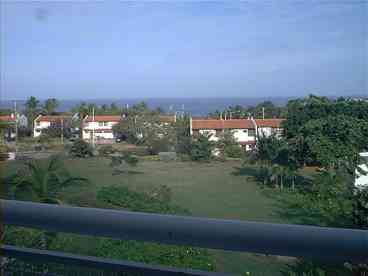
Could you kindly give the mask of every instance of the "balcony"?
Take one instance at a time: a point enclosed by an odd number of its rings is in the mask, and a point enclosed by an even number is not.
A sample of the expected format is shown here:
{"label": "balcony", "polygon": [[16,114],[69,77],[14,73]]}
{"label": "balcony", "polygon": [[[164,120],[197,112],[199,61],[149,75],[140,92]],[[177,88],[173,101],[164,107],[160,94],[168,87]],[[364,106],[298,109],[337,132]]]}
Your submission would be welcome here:
{"label": "balcony", "polygon": [[[207,248],[286,256],[300,257],[328,262],[339,262],[364,263],[368,261],[368,231],[349,229],[329,228],[310,226],[264,223],[233,220],[226,220],[154,214],[103,209],[62,206],[17,201],[1,200],[2,219],[5,225],[21,226],[56,232],[62,232],[130,240],[150,241],[168,244],[185,245]],[[8,245],[2,245],[2,254],[6,257],[2,264],[5,275],[14,275],[8,264],[15,260],[20,260],[22,264],[19,275],[77,275],[84,274],[86,269],[92,271],[87,275],[226,275],[222,273],[207,272],[185,269],[171,268],[126,261],[121,261],[42,250],[20,248]],[[31,265],[40,263],[43,268],[45,263],[55,264],[61,272],[51,272],[44,268],[39,271]]]}

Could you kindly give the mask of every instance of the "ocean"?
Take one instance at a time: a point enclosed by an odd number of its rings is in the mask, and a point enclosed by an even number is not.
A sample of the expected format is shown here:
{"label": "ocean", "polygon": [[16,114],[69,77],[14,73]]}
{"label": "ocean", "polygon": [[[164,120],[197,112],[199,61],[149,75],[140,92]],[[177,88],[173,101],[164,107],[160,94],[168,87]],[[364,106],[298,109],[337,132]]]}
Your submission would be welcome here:
{"label": "ocean", "polygon": [[[276,105],[285,105],[290,98],[273,97],[261,98],[239,98],[235,97],[231,98],[226,98],[147,98],[125,99],[112,99],[78,100],[59,100],[61,106],[56,110],[60,112],[69,111],[74,106],[82,102],[93,103],[100,106],[104,104],[109,104],[114,103],[119,106],[123,107],[127,105],[131,106],[142,101],[146,102],[150,108],[155,108],[160,107],[166,112],[172,113],[178,111],[184,111],[194,116],[204,116],[216,110],[223,110],[228,107],[236,105],[247,106],[253,106],[267,100],[271,101]],[[14,101],[8,100],[0,101],[0,108],[13,108],[14,104]],[[22,110],[24,107],[25,100],[18,100],[16,105]]]}

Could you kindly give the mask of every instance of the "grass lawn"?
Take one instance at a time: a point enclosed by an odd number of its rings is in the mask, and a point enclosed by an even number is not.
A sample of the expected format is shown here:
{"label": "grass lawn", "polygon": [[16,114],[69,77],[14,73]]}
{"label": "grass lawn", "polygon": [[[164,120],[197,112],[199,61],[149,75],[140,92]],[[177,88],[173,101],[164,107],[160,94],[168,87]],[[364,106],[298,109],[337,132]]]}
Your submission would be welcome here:
{"label": "grass lawn", "polygon": [[[65,189],[62,195],[62,200],[67,203],[82,206],[98,206],[96,199],[96,193],[102,186],[117,185],[123,185],[135,190],[149,192],[159,185],[164,184],[171,188],[173,203],[190,210],[193,216],[273,222],[286,222],[277,215],[276,204],[270,197],[265,196],[255,182],[250,177],[243,174],[239,174],[236,168],[241,165],[239,161],[216,162],[205,164],[186,162],[173,162],[167,163],[159,161],[141,161],[137,167],[126,173],[118,175],[112,175],[112,170],[109,166],[109,160],[102,158],[92,158],[83,160],[77,159],[68,160],[64,163],[73,175],[78,175],[89,178],[91,183],[87,185],[72,186]],[[288,258],[267,257],[261,255],[233,252],[226,252],[218,250],[211,250],[216,260],[217,270],[235,273],[244,273],[248,271],[253,275],[280,275],[280,271],[287,264]]]}

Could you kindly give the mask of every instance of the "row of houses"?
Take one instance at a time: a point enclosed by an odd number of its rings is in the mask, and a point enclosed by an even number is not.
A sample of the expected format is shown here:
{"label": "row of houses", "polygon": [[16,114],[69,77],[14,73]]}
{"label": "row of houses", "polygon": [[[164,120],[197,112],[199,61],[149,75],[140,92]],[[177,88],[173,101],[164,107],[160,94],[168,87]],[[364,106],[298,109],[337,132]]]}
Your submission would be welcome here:
{"label": "row of houses", "polygon": [[281,136],[283,132],[282,123],[283,119],[255,119],[251,118],[247,119],[230,119],[230,120],[194,118],[190,120],[190,127],[191,135],[205,134],[210,135],[210,140],[217,141],[225,131],[231,131],[234,137],[245,150],[250,150],[254,148],[258,137],[268,137],[272,135],[279,137]]}
{"label": "row of houses", "polygon": [[[258,137],[274,135],[281,136],[283,131],[282,124],[283,119],[255,119],[251,118],[245,119],[218,119],[196,118],[190,118],[190,133],[194,136],[201,134],[210,134],[210,141],[217,141],[225,131],[231,131],[234,137],[245,150],[249,150],[253,148]],[[82,138],[85,140],[103,140],[114,141],[116,136],[113,130],[113,126],[125,119],[125,115],[100,115],[92,116],[88,115],[83,118],[82,124],[74,124],[73,130],[79,133],[79,127],[82,127]],[[40,115],[35,118],[33,126],[33,137],[39,137],[43,130],[53,126],[62,127],[72,127],[71,122],[78,119],[78,114],[70,115]],[[15,125],[16,120],[19,126],[27,126],[27,118],[23,115],[17,117],[13,114],[4,116],[0,116],[0,122],[6,122],[10,125]],[[176,122],[176,115],[162,115],[159,122],[163,125],[168,125]],[[16,134],[13,126],[6,131],[7,138],[14,138]]]}
{"label": "row of houses", "polygon": [[[210,140],[217,141],[223,132],[230,131],[233,133],[234,137],[245,150],[251,150],[255,145],[258,137],[274,135],[278,136],[282,135],[283,130],[281,124],[284,119],[228,119],[230,120],[216,119],[190,118],[190,131],[191,135],[195,136],[199,134],[210,134]],[[116,138],[113,130],[113,126],[125,119],[125,116],[111,115],[103,115],[87,116],[83,119],[82,128],[82,138],[85,140],[108,140],[112,141]],[[62,121],[73,120],[72,116],[46,116],[40,115],[35,119],[34,126],[34,137],[40,136],[43,130],[55,124],[61,125]],[[167,115],[165,116],[160,116],[160,123],[164,125],[168,125],[176,122],[176,115]]]}

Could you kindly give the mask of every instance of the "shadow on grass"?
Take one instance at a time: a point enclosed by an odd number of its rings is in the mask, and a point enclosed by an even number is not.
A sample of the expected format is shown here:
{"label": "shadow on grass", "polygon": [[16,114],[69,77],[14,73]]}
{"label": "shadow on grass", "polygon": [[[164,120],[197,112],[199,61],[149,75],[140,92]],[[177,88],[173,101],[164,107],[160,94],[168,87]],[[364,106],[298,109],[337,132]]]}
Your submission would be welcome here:
{"label": "shadow on grass", "polygon": [[298,194],[291,192],[280,192],[276,194],[274,190],[270,192],[265,193],[271,198],[275,199],[274,207],[274,216],[278,217],[285,221],[292,224],[313,225],[321,225],[324,220],[324,217],[317,213],[312,213],[310,210],[302,208],[301,204],[298,200]]}
{"label": "shadow on grass", "polygon": [[254,166],[248,166],[244,167],[234,167],[234,171],[230,173],[235,176],[249,176],[256,177],[257,175],[258,167]]}
{"label": "shadow on grass", "polygon": [[117,175],[126,174],[133,175],[137,175],[144,174],[144,172],[131,170],[114,170],[112,173],[113,176]]}

